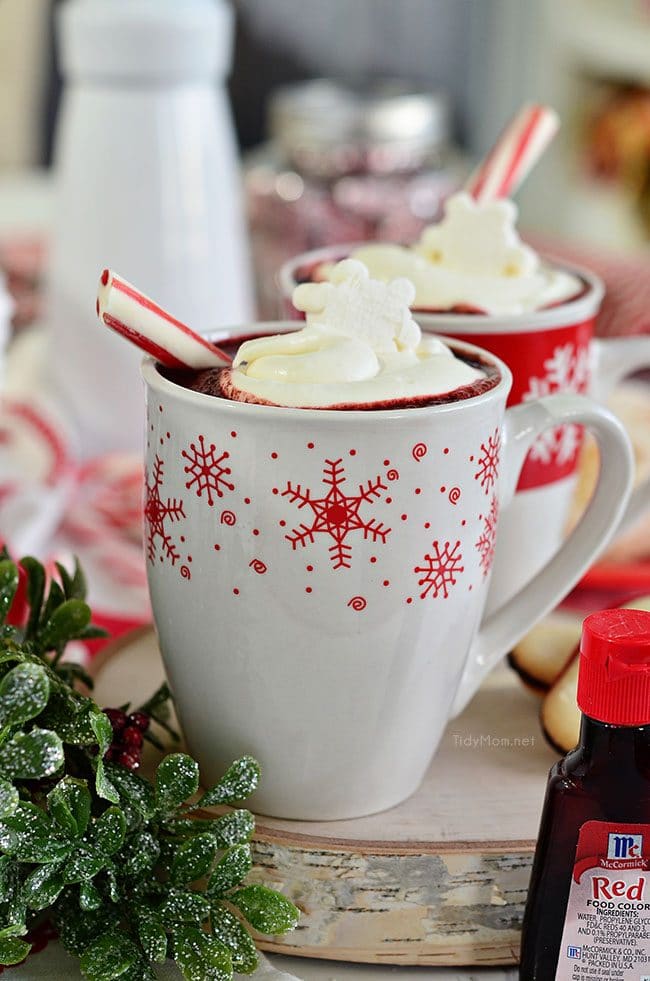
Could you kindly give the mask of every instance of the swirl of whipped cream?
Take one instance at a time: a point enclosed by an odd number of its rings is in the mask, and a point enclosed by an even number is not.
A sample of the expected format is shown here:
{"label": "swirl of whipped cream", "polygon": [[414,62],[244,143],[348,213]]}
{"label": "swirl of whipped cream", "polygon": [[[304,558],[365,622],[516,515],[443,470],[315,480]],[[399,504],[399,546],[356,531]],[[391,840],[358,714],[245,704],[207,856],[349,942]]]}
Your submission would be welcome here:
{"label": "swirl of whipped cream", "polygon": [[[352,257],[364,264],[374,278],[385,282],[396,277],[407,277],[415,288],[414,308],[436,311],[450,310],[457,306],[470,307],[487,314],[510,315],[530,312],[571,299],[581,291],[582,283],[577,277],[561,269],[544,264],[534,251],[522,242],[515,227],[518,213],[515,204],[508,200],[477,203],[465,191],[448,198],[443,219],[424,230],[419,242],[409,247],[380,243],[368,244],[353,251]],[[324,264],[318,273],[330,280],[333,266]]]}
{"label": "swirl of whipped cream", "polygon": [[294,305],[306,313],[306,326],[298,331],[250,340],[242,344],[230,369],[224,372],[223,390],[229,398],[266,402],[282,406],[325,408],[371,404],[411,402],[450,393],[483,377],[483,373],[457,358],[444,342],[432,336],[423,337],[409,310],[415,291],[408,281],[399,279],[388,283],[372,280],[362,263],[346,259],[332,270],[331,282],[299,285],[294,292]]}

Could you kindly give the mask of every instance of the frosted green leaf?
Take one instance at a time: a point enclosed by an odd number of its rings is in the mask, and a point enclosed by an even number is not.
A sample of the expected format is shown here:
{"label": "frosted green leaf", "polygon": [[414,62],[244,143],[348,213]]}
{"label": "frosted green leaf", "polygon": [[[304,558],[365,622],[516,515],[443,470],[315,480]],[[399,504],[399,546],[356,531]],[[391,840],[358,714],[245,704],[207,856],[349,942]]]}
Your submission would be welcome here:
{"label": "frosted green leaf", "polygon": [[18,569],[16,565],[9,560],[4,560],[0,562],[0,623],[4,623],[12,605],[18,586],[19,578]]}
{"label": "frosted green leaf", "polygon": [[71,836],[79,836],[84,834],[89,823],[91,810],[91,796],[85,781],[65,776],[48,795],[47,799],[49,813],[62,830]]}
{"label": "frosted green leaf", "polygon": [[189,756],[182,753],[175,753],[167,756],[160,762],[156,773],[155,784],[156,806],[162,813],[170,813],[196,793],[199,783],[199,772],[198,763]]}
{"label": "frosted green leaf", "polygon": [[90,724],[92,729],[96,737],[100,756],[103,756],[110,746],[113,739],[113,731],[111,723],[106,714],[98,709],[91,711]]}
{"label": "frosted green leaf", "polygon": [[228,813],[215,820],[212,831],[217,840],[218,849],[225,849],[237,844],[246,843],[252,836],[255,826],[254,818],[250,811],[243,809],[239,809]]}
{"label": "frosted green leaf", "polygon": [[166,899],[160,910],[163,921],[170,926],[179,923],[189,923],[200,924],[207,920],[211,911],[210,903],[199,893],[188,890],[170,889]]}
{"label": "frosted green leaf", "polygon": [[233,913],[222,906],[218,905],[213,907],[211,922],[214,936],[231,951],[232,966],[237,973],[246,974],[252,973],[258,965],[258,954],[254,942],[241,922]]}
{"label": "frosted green leaf", "polygon": [[[90,607],[80,599],[70,599],[64,601],[54,609],[41,632],[40,640],[43,650],[58,650],[68,641],[79,637],[90,623],[91,617]],[[57,584],[53,582],[51,586],[51,591]],[[63,593],[59,586],[59,591],[62,597]]]}
{"label": "frosted green leaf", "polygon": [[8,781],[0,779],[0,819],[10,815],[16,810],[19,802],[19,797],[17,789]]}
{"label": "frosted green leaf", "polygon": [[149,959],[155,963],[162,963],[167,957],[167,934],[160,919],[151,912],[144,911],[138,921],[138,936]]}
{"label": "frosted green leaf", "polygon": [[41,665],[30,662],[26,662],[16,666],[5,675],[0,684],[0,726],[16,725],[28,721],[41,713],[47,704],[50,692],[50,686],[45,668]]}
{"label": "frosted green leaf", "polygon": [[249,885],[228,896],[228,901],[238,908],[250,924],[259,932],[265,935],[277,935],[282,934],[295,927],[299,918],[298,910],[287,898],[262,885]]}
{"label": "frosted green leaf", "polygon": [[57,772],[64,762],[63,746],[58,735],[52,731],[35,727],[29,733],[18,732],[0,748],[0,772],[13,779],[41,779]]}
{"label": "frosted green leaf", "polygon": [[160,846],[156,838],[147,830],[130,836],[118,857],[120,872],[122,876],[135,879],[148,875],[156,865],[160,854]]}
{"label": "frosted green leaf", "polygon": [[102,904],[103,900],[101,895],[97,889],[91,881],[83,881],[80,886],[80,908],[85,911],[90,911],[98,909]]}
{"label": "frosted green leaf", "polygon": [[109,807],[100,817],[93,821],[87,836],[89,842],[104,854],[110,856],[120,848],[124,840],[126,829],[126,824],[124,816],[118,807]]}
{"label": "frosted green leaf", "polygon": [[137,947],[126,935],[118,933],[104,935],[90,945],[81,957],[80,962],[81,969],[89,981],[112,981],[124,975],[127,970],[139,961],[139,953]]}
{"label": "frosted green leaf", "polygon": [[147,781],[123,767],[113,764],[107,764],[105,768],[108,778],[118,792],[121,804],[128,822],[132,826],[138,818],[149,819],[155,812],[155,800],[153,788]]}
{"label": "frosted green leaf", "polygon": [[173,942],[173,956],[186,981],[229,981],[232,977],[232,966],[228,950],[195,927],[190,925],[177,928],[174,935]]}
{"label": "frosted green leaf", "polygon": [[16,937],[0,937],[0,964],[8,966],[20,963],[28,954],[31,948],[30,944]]}
{"label": "frosted green leaf", "polygon": [[39,866],[26,880],[23,886],[22,895],[28,907],[34,910],[42,910],[52,905],[64,887],[61,862]]}
{"label": "frosted green leaf", "polygon": [[97,911],[82,911],[79,905],[78,888],[74,887],[65,890],[54,907],[54,920],[63,946],[71,952],[79,956],[99,937],[117,928],[120,918],[120,912],[114,907],[105,904]]}
{"label": "frosted green leaf", "polygon": [[240,884],[248,874],[252,866],[251,850],[249,844],[240,844],[228,849],[222,857],[214,870],[207,887],[207,895],[211,898],[217,898],[222,896],[229,890]]}
{"label": "frosted green leaf", "polygon": [[204,833],[191,838],[178,848],[173,859],[170,872],[171,880],[174,884],[179,885],[190,883],[207,875],[211,868],[216,856],[217,847],[214,836],[208,833]]}
{"label": "frosted green leaf", "polygon": [[244,756],[232,764],[226,773],[217,784],[203,795],[195,806],[200,807],[237,804],[252,794],[258,785],[260,777],[260,767],[257,761],[249,756]]}
{"label": "frosted green leaf", "polygon": [[99,797],[116,805],[120,802],[120,796],[118,791],[106,774],[106,770],[104,762],[101,758],[98,758],[95,774],[95,788]]}
{"label": "frosted green leaf", "polygon": [[27,574],[27,595],[30,611],[26,631],[27,637],[32,638],[38,624],[43,602],[46,579],[44,567],[34,558],[29,556],[22,559],[21,564]]}
{"label": "frosted green leaf", "polygon": [[21,802],[15,812],[0,823],[0,848],[20,861],[43,863],[55,862],[65,857],[70,846],[68,842],[63,840],[56,835],[54,825],[40,808],[30,802]]}

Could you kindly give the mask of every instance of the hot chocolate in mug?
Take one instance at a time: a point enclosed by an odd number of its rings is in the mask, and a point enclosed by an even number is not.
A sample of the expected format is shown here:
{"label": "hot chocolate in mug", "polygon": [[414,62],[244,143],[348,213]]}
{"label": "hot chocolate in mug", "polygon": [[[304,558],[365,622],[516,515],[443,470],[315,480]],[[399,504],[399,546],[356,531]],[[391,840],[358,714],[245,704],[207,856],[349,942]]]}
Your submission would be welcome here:
{"label": "hot chocolate in mug", "polygon": [[[503,362],[474,346],[454,343],[457,355],[484,365],[495,384],[481,395],[419,408],[355,411],[286,408],[236,402],[189,390],[164,376],[152,359],[144,359],[147,415],[145,526],[149,586],[161,650],[189,748],[199,760],[205,781],[213,781],[232,757],[249,752],[261,761],[264,779],[251,804],[260,813],[296,819],[344,819],[386,809],[407,798],[419,786],[448,720],[461,710],[498,658],[568,591],[613,533],[627,500],[632,478],[632,452],[622,427],[609,412],[578,394],[549,397],[505,410],[512,376]],[[548,427],[588,425],[599,441],[603,464],[597,489],[584,518],[569,540],[517,597],[483,620],[501,510],[509,506],[529,447]],[[538,520],[522,536],[514,562],[521,561],[541,530]],[[256,334],[289,330],[294,324],[257,325]]]}
{"label": "hot chocolate in mug", "polygon": [[[594,339],[595,323],[605,291],[601,280],[590,271],[558,263],[553,267],[571,275],[583,286],[576,296],[551,307],[514,314],[492,314],[455,311],[437,313],[414,307],[413,314],[423,330],[477,344],[504,360],[514,375],[507,406],[513,406],[547,394],[580,393],[604,402],[614,387],[632,373],[650,365],[650,336]],[[574,496],[582,435],[581,427],[568,425],[546,430],[533,444],[520,474],[516,495],[501,526],[487,609],[491,611],[513,595],[544,566],[564,538]],[[303,316],[292,306],[291,297],[296,285],[322,267],[355,252],[358,246],[331,246],[298,256],[286,263],[279,274],[284,307],[294,318]],[[645,481],[633,493],[622,522],[629,528],[650,507],[650,481]],[[524,561],[519,555],[521,539],[530,525],[538,523],[541,514],[544,520],[543,533],[529,543]]]}

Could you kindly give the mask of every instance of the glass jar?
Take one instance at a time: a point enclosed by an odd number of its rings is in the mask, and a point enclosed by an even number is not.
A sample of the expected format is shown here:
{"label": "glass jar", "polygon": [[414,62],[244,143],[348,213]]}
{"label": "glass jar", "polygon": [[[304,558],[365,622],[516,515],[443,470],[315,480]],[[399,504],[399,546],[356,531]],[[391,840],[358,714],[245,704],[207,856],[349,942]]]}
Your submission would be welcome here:
{"label": "glass jar", "polygon": [[260,318],[277,317],[279,306],[276,273],[285,260],[298,253],[328,244],[381,240],[404,242],[416,240],[424,226],[438,219],[443,201],[460,183],[459,169],[450,163],[448,103],[443,94],[418,92],[400,83],[385,83],[362,90],[323,79],[280,88],[271,99],[269,114],[270,141],[246,158],[245,182]]}

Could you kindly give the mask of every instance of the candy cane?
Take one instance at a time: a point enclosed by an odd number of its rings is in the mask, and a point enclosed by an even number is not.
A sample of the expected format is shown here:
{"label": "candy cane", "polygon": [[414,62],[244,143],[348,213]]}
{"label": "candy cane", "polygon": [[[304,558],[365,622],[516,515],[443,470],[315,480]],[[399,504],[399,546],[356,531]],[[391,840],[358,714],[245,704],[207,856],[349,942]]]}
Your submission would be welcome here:
{"label": "candy cane", "polygon": [[197,369],[223,366],[232,363],[227,354],[168,313],[129,283],[107,268],[102,273],[97,297],[96,310],[101,322],[127,339],[166,366]]}
{"label": "candy cane", "polygon": [[510,196],[514,193],[551,141],[559,127],[559,118],[556,112],[548,106],[532,105],[525,107],[515,116],[502,133],[491,151],[470,177],[464,188],[478,203]]}

